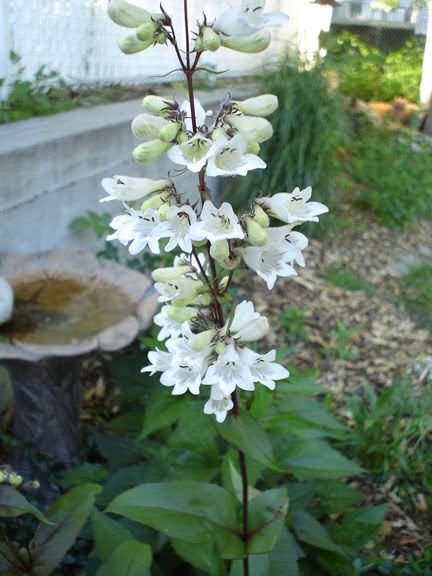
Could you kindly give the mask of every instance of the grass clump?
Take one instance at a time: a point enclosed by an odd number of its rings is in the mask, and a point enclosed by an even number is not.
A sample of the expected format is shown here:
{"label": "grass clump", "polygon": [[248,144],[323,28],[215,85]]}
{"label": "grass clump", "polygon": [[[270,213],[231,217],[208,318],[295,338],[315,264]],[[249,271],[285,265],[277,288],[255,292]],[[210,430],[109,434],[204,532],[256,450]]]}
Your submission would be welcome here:
{"label": "grass clump", "polygon": [[402,295],[401,300],[403,304],[412,315],[414,315],[421,325],[432,331],[432,264],[426,264],[417,266],[413,268],[401,279]]}
{"label": "grass clump", "polygon": [[375,292],[375,288],[359,276],[354,273],[339,269],[330,269],[323,274],[326,281],[338,287],[351,291],[362,291],[370,295]]}

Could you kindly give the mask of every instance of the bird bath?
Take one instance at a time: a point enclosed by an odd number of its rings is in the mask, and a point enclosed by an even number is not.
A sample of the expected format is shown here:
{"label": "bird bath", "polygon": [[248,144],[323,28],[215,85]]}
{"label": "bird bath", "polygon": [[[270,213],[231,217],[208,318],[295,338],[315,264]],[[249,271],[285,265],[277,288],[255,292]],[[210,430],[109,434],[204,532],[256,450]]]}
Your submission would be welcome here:
{"label": "bird bath", "polygon": [[111,261],[99,260],[90,254],[78,251],[58,250],[37,254],[0,254],[0,273],[12,286],[15,299],[14,313],[10,322],[0,326],[0,363],[4,363],[9,371],[14,390],[16,403],[14,434],[16,442],[13,457],[14,467],[22,474],[38,478],[38,467],[34,460],[24,455],[25,448],[30,445],[36,453],[52,455],[55,461],[69,468],[80,448],[80,388],[79,381],[80,361],[84,355],[97,351],[115,351],[123,348],[132,342],[140,331],[150,325],[157,306],[156,296],[147,277]]}

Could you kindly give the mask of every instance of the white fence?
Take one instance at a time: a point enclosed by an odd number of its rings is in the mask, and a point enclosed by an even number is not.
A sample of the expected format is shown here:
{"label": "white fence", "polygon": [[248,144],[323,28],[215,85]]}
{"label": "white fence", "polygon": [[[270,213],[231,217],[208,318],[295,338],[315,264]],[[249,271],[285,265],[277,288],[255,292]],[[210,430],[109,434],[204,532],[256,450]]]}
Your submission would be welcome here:
{"label": "white fence", "polygon": [[[117,40],[129,31],[117,26],[110,21],[106,12],[108,0],[0,0],[0,78],[5,77],[10,83],[14,69],[7,57],[11,49],[21,56],[26,78],[31,78],[41,65],[59,72],[62,78],[75,84],[137,84],[150,81],[155,82],[175,79],[175,73],[167,78],[165,74],[179,67],[172,50],[162,45],[138,55],[125,56],[117,49]],[[281,29],[273,31],[274,41],[264,55],[245,55],[223,49],[215,55],[210,54],[203,64],[221,70],[229,69],[232,75],[243,74],[273,59],[280,52],[288,39],[295,40],[302,49],[309,53],[317,49],[319,32],[330,25],[331,8],[312,4],[307,0],[267,0],[267,10],[283,10],[290,14],[290,22]],[[204,10],[211,21],[219,13],[241,0],[189,0],[191,18],[198,19]],[[162,0],[163,7],[179,24],[178,34],[180,42],[184,42],[182,15],[182,2],[178,0]],[[146,0],[143,5],[154,12],[158,10],[159,0]],[[138,4],[144,0],[132,0]]]}

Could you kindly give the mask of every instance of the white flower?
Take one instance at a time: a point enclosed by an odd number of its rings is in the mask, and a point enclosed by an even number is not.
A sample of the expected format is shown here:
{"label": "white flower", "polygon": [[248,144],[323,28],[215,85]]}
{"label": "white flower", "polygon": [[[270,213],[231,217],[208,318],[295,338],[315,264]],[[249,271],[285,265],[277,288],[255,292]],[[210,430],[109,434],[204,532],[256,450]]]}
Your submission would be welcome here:
{"label": "white flower", "polygon": [[285,277],[298,275],[293,266],[296,261],[300,266],[304,266],[304,259],[301,251],[308,246],[308,239],[301,233],[292,231],[291,226],[284,226],[279,228],[267,228],[268,240],[267,244],[261,247],[251,246],[243,249],[243,257],[247,266],[253,270],[262,278],[266,281],[269,289],[273,288],[278,276]]}
{"label": "white flower", "polygon": [[220,208],[216,208],[211,201],[207,200],[204,204],[200,217],[200,221],[192,224],[190,232],[190,239],[198,241],[207,239],[212,243],[225,239],[237,238],[244,239],[244,233],[230,203],[224,202]]}
{"label": "white flower", "polygon": [[202,287],[202,282],[189,277],[180,277],[179,279],[164,283],[158,282],[153,286],[160,295],[158,301],[162,303],[167,302],[171,300],[175,302],[192,301],[196,296],[198,292]]}
{"label": "white flower", "polygon": [[147,113],[141,113],[133,119],[131,126],[132,132],[136,138],[146,141],[150,141],[159,139],[160,131],[166,126],[170,125],[169,121],[159,116]]}
{"label": "white flower", "polygon": [[220,176],[227,176],[238,175],[245,176],[250,170],[267,168],[265,162],[256,155],[246,153],[247,147],[247,142],[245,136],[241,133],[237,133],[230,141],[224,136],[217,137],[212,155],[209,159],[207,165],[207,175],[211,177]]}
{"label": "white flower", "polygon": [[[198,99],[194,99],[195,115],[197,129],[205,125],[206,117],[212,115],[211,111],[206,112],[201,104]],[[185,119],[184,121],[187,132],[193,132],[193,128],[191,106],[189,100],[185,100],[180,107],[181,112],[185,113]]]}
{"label": "white flower", "polygon": [[129,28],[135,28],[143,23],[163,18],[163,14],[152,14],[143,8],[136,5],[125,0],[109,0],[108,7],[108,16],[118,25]]}
{"label": "white flower", "polygon": [[275,349],[267,353],[268,354],[261,355],[247,348],[239,350],[240,356],[245,364],[249,367],[254,381],[262,384],[271,390],[275,390],[275,380],[278,380],[288,378],[289,374],[288,370],[279,364],[275,363],[276,353]]}
{"label": "white flower", "polygon": [[168,252],[179,246],[182,251],[188,253],[192,252],[192,242],[190,236],[191,225],[195,223],[197,219],[195,211],[188,204],[180,207],[172,206],[168,208],[166,220],[160,225],[159,232],[162,237],[170,239],[165,249]]}
{"label": "white flower", "polygon": [[222,423],[226,419],[227,413],[230,409],[231,410],[234,406],[233,402],[230,396],[226,396],[222,391],[219,386],[215,384],[211,386],[210,399],[206,403],[204,407],[204,413],[209,415],[214,414],[218,423]]}
{"label": "white flower", "polygon": [[172,363],[173,357],[172,353],[162,351],[156,348],[156,351],[149,351],[148,358],[151,364],[141,369],[141,373],[149,372],[151,376],[158,372],[162,372],[169,369]]}
{"label": "white flower", "polygon": [[252,116],[233,114],[228,114],[225,119],[227,123],[243,134],[248,142],[255,142],[260,144],[270,139],[273,135],[273,128],[270,122],[264,118]]}
{"label": "white flower", "polygon": [[266,2],[265,0],[243,0],[240,4],[229,9],[222,13],[220,17],[216,19],[214,27],[225,35],[232,36],[247,36],[263,28],[280,26],[288,20],[288,16],[281,12],[263,13]]}
{"label": "white flower", "polygon": [[213,141],[207,138],[199,132],[190,139],[180,144],[174,146],[169,150],[167,154],[170,159],[177,164],[182,165],[186,165],[188,169],[193,172],[200,172],[215,149]]}
{"label": "white flower", "polygon": [[253,303],[249,301],[244,301],[236,306],[233,320],[230,327],[230,330],[235,338],[242,342],[248,342],[255,341],[263,337],[268,332],[269,326],[267,318],[266,318],[257,312],[255,312]]}
{"label": "white flower", "polygon": [[221,46],[243,53],[259,53],[265,51],[269,46],[271,42],[271,34],[264,30],[259,30],[254,33],[246,36],[229,36],[221,35]]}
{"label": "white flower", "polygon": [[267,116],[273,113],[278,108],[278,100],[277,96],[270,94],[266,94],[249,98],[243,101],[233,101],[233,108],[251,116]]}
{"label": "white flower", "polygon": [[114,178],[106,178],[102,180],[102,186],[109,195],[99,201],[104,202],[115,200],[126,201],[134,201],[154,193],[166,190],[170,185],[170,181],[165,179],[159,180],[155,180],[144,178],[136,178],[124,176],[114,176]]}
{"label": "white flower", "polygon": [[160,254],[159,241],[161,237],[157,230],[160,223],[159,215],[157,211],[153,209],[147,209],[144,213],[136,210],[130,210],[128,214],[116,216],[109,225],[116,231],[107,237],[107,241],[118,239],[125,247],[130,241],[129,251],[131,255],[136,255],[147,247],[155,254]]}
{"label": "white flower", "polygon": [[249,391],[254,390],[253,377],[247,365],[242,360],[239,354],[236,350],[233,344],[229,344],[224,353],[219,355],[216,362],[209,367],[202,383],[208,385],[217,385],[227,398],[237,387]]}
{"label": "white flower", "polygon": [[197,314],[197,309],[192,307],[179,307],[168,305],[164,305],[161,310],[154,318],[155,324],[161,328],[157,337],[159,341],[165,340],[168,338],[176,338],[180,336],[182,332],[182,326],[185,321],[192,320]]}
{"label": "white flower", "polygon": [[263,205],[268,208],[271,215],[280,220],[289,224],[304,222],[319,222],[318,216],[328,212],[328,207],[321,203],[317,202],[308,202],[312,194],[312,188],[308,187],[303,190],[297,188],[291,193],[279,193],[269,198],[264,199]]}

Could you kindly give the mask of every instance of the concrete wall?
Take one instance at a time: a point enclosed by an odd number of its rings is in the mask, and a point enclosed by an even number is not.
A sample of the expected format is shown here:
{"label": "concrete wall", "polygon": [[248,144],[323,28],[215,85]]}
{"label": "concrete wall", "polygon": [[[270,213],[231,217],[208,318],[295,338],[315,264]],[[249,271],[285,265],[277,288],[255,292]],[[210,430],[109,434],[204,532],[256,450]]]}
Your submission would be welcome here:
{"label": "concrete wall", "polygon": [[[70,225],[72,220],[90,210],[102,212],[111,210],[118,213],[122,207],[116,202],[100,204],[99,199],[105,194],[100,185],[102,178],[117,174],[160,178],[179,167],[171,163],[167,158],[148,165],[138,165],[131,160],[131,153],[137,142],[130,130],[130,122],[140,110],[140,100],[68,112],[45,118],[41,118],[0,126],[0,251],[36,252],[60,246],[95,247],[95,239],[72,231]],[[215,91],[198,95],[205,107],[214,109],[225,96],[225,92]],[[178,178],[178,186],[181,191],[188,192],[196,189],[196,177],[188,175]],[[234,96],[241,97],[243,90],[234,91]]]}

